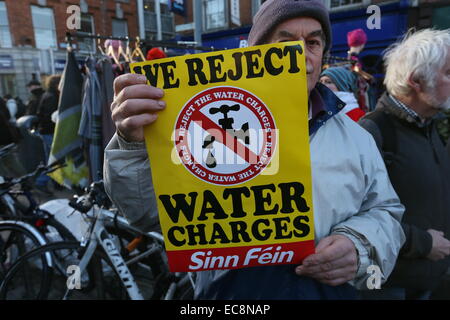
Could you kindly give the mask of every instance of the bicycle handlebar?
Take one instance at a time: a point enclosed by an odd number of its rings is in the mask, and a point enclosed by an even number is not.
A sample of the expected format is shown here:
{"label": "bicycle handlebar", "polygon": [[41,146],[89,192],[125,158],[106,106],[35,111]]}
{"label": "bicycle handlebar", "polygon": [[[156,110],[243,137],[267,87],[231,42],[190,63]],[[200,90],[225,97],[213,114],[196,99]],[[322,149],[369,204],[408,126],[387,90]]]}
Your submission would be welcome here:
{"label": "bicycle handlebar", "polygon": [[60,159],[46,166],[42,164],[38,165],[34,171],[30,173],[17,178],[5,178],[3,183],[0,184],[0,188],[6,189],[11,187],[17,184],[22,184],[27,180],[31,178],[33,178],[41,174],[45,174],[53,172],[65,166],[66,166],[64,159]]}
{"label": "bicycle handlebar", "polygon": [[103,179],[92,183],[86,190],[85,194],[81,196],[75,196],[69,201],[69,205],[73,208],[83,213],[86,213],[96,204],[100,206],[108,208],[111,206],[111,202],[104,189]]}

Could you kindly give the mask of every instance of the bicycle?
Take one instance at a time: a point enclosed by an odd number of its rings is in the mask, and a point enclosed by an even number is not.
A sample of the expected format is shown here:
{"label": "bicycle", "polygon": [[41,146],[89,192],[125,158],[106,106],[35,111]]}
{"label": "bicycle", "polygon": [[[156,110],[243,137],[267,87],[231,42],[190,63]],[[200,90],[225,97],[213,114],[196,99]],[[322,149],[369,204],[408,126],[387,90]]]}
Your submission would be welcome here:
{"label": "bicycle", "polygon": [[[63,165],[59,163],[55,163],[49,166],[39,166],[33,173],[17,178],[5,178],[0,175],[0,279],[4,277],[8,269],[19,257],[35,247],[46,244],[49,240],[74,239],[71,233],[62,225],[48,212],[39,208],[31,193],[31,188],[28,183],[30,179],[42,172],[49,172]],[[13,150],[16,146],[13,144],[0,148],[0,159]],[[28,201],[29,205],[25,206],[18,198],[18,196],[25,196]]]}
{"label": "bicycle", "polygon": [[[0,280],[4,278],[9,267],[20,257],[33,248],[45,245],[47,241],[37,229],[25,222],[14,220],[5,220],[0,222]],[[49,255],[46,255],[47,263],[50,262]]]}
{"label": "bicycle", "polygon": [[[32,193],[32,183],[33,179],[41,174],[45,174],[50,173],[64,166],[63,161],[58,161],[46,166],[40,165],[32,172],[17,178],[6,178],[0,175],[0,219],[8,219],[21,220],[29,223],[39,230],[47,240],[75,240],[75,238],[69,230],[55,218],[53,214],[43,209],[39,206]],[[0,154],[11,150],[10,146],[0,149]],[[27,207],[23,202],[19,200],[20,196],[24,197],[28,203]]]}
{"label": "bicycle", "polygon": [[[9,293],[20,285],[20,279],[27,279],[21,275],[41,261],[42,265],[35,274],[35,278],[40,275],[37,287],[28,298],[49,299],[93,299],[126,299],[141,300],[145,298],[152,299],[185,299],[192,298],[194,282],[192,274],[170,273],[168,267],[164,249],[164,240],[161,234],[155,232],[143,233],[129,225],[123,217],[107,209],[109,200],[104,192],[102,182],[92,183],[86,194],[70,202],[71,206],[84,216],[90,223],[88,234],[81,242],[60,242],[49,244],[33,250],[18,259],[7,273],[0,287],[0,299],[9,299]],[[49,254],[52,258],[52,265],[45,268],[45,254]],[[67,278],[67,271],[73,272]]]}

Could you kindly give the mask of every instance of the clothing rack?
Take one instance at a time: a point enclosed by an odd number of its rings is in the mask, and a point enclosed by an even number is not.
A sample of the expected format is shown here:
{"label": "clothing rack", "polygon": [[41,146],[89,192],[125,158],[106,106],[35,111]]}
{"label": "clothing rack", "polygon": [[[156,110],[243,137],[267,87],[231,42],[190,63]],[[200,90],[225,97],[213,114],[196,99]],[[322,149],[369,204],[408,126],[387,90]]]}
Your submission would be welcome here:
{"label": "clothing rack", "polygon": [[[355,60],[351,60],[347,58],[336,56],[329,55],[325,55],[323,58],[324,62],[328,63],[328,62],[332,61],[336,61],[336,63],[332,65],[338,64],[341,65],[345,64],[349,64],[351,65],[357,62]],[[340,62],[337,62],[338,61]]]}
{"label": "clothing rack", "polygon": [[84,38],[106,40],[118,40],[126,42],[134,42],[139,41],[141,46],[160,47],[172,48],[177,49],[188,49],[204,51],[215,51],[226,50],[222,48],[209,47],[201,46],[196,46],[196,42],[184,41],[179,41],[175,42],[169,41],[145,40],[135,38],[125,37],[118,37],[89,34],[77,32],[66,32],[66,40],[71,48],[74,39],[79,38]]}
{"label": "clothing rack", "polygon": [[334,56],[328,54],[323,57],[323,64],[322,69],[326,69],[330,67],[340,67],[338,66],[349,67],[355,65],[356,61],[345,58],[344,57]]}

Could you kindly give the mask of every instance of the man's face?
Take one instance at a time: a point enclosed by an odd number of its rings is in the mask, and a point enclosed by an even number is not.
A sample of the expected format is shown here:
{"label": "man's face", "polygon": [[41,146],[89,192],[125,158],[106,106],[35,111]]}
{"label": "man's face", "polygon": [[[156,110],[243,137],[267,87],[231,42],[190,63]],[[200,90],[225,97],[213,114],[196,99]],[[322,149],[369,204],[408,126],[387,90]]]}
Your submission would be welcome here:
{"label": "man's face", "polygon": [[435,86],[429,91],[431,91],[430,95],[431,107],[439,111],[443,110],[450,109],[450,50],[449,48],[446,61],[443,67],[437,72]]}
{"label": "man's face", "polygon": [[331,90],[335,92],[339,91],[337,87],[333,81],[329,77],[325,75],[320,78],[320,82],[324,85],[328,87]]}
{"label": "man's face", "polygon": [[305,45],[308,93],[310,93],[318,81],[321,71],[323,52],[325,46],[324,35],[321,25],[317,20],[307,17],[296,18],[290,19],[278,25],[268,39],[267,43],[273,43],[304,40]]}

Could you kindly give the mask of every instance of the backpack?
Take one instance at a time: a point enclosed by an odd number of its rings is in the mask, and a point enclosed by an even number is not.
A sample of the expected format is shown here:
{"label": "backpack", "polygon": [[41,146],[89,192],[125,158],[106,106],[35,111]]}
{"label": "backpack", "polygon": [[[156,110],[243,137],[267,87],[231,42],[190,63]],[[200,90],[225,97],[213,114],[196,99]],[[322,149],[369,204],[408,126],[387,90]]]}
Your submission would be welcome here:
{"label": "backpack", "polygon": [[369,113],[363,118],[371,120],[375,123],[380,131],[382,138],[381,152],[386,166],[388,166],[393,162],[395,155],[397,151],[397,136],[393,120],[391,115],[380,110],[376,110]]}

